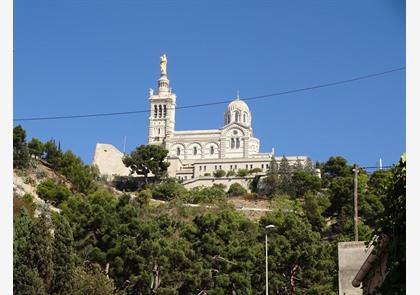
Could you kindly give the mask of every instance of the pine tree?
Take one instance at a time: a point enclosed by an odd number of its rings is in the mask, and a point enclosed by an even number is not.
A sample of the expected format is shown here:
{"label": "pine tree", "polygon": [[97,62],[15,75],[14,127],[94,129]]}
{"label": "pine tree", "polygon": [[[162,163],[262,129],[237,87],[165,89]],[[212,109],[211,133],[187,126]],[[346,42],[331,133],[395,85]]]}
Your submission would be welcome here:
{"label": "pine tree", "polygon": [[73,252],[73,234],[70,226],[65,217],[59,214],[54,217],[54,237],[52,245],[53,276],[52,279],[51,294],[69,294],[72,289],[73,280],[72,282],[73,273],[75,268]]}
{"label": "pine tree", "polygon": [[29,152],[26,141],[26,133],[20,124],[13,129],[13,167],[16,168],[24,168],[28,167],[30,158],[29,153]]}
{"label": "pine tree", "polygon": [[[33,225],[33,223],[26,208],[23,207],[19,216],[14,219],[14,223],[13,260],[13,281],[14,291],[16,295],[19,290],[26,289],[24,285],[28,282],[25,279],[28,269],[27,265],[29,264],[28,258],[30,243],[30,235]],[[31,284],[29,281],[29,285]]]}
{"label": "pine tree", "polygon": [[52,264],[52,240],[49,223],[50,223],[44,212],[35,222],[30,235],[30,241],[29,258],[31,263],[30,265],[34,266],[39,276],[43,282],[45,287],[45,290],[49,290],[51,285],[53,265]]}

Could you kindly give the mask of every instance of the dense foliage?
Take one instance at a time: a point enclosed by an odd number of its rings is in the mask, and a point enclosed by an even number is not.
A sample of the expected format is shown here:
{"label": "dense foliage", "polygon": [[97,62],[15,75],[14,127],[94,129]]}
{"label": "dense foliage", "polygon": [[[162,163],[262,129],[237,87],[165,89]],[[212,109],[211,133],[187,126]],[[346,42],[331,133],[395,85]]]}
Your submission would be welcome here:
{"label": "dense foliage", "polygon": [[159,179],[166,176],[167,170],[169,164],[165,160],[169,151],[157,145],[141,145],[134,150],[131,154],[124,157],[123,162],[126,167],[130,168],[132,174],[142,175],[147,183],[148,179],[150,173]]}
{"label": "dense foliage", "polygon": [[[227,202],[230,196],[245,195],[245,188],[233,183],[229,188],[218,185],[187,190],[177,180],[166,178],[158,184],[150,184],[133,193],[116,195],[96,182],[97,174],[70,151],[63,153],[53,140],[40,144],[33,139],[29,149],[34,157],[39,157],[65,176],[71,183],[71,191],[63,184],[48,180],[38,185],[37,192],[41,198],[59,203],[60,213],[43,212],[35,218],[30,195],[15,203],[21,211],[14,219],[14,294],[265,294],[265,236],[268,235],[269,294],[337,294],[337,242],[353,240],[353,168],[343,157],[333,157],[317,166],[321,169],[322,181],[310,163],[290,165],[285,158],[279,163],[272,161],[267,177],[255,186],[254,200],[264,197],[271,200],[273,211],[256,221],[247,218]],[[385,284],[393,295],[404,289],[405,272],[405,162],[389,171],[381,170],[370,174],[362,170],[359,175],[359,239],[370,240],[373,231],[391,236],[389,270],[389,279]],[[158,165],[132,168],[146,176],[150,172],[162,178],[167,167]],[[24,132],[18,128],[16,132],[16,151],[26,145]],[[266,230],[270,223],[276,228]]]}

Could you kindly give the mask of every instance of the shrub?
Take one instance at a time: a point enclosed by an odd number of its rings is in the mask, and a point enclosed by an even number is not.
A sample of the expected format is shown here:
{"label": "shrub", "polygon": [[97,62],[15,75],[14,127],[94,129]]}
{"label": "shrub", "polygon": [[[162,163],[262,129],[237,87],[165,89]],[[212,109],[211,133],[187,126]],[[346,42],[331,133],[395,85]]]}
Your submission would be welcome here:
{"label": "shrub", "polygon": [[34,179],[32,177],[28,176],[24,178],[24,183],[27,184],[35,185],[36,183]]}
{"label": "shrub", "polygon": [[220,169],[219,170],[215,170],[213,173],[214,176],[218,178],[222,177],[226,175],[226,172],[224,170]]}
{"label": "shrub", "polygon": [[250,170],[249,173],[249,174],[253,174],[262,172],[264,171],[260,168],[254,168]]}
{"label": "shrub", "polygon": [[218,185],[214,185],[213,187],[197,187],[193,188],[189,191],[188,192],[188,197],[186,200],[187,202],[196,204],[199,203],[214,203],[215,201],[219,201],[224,199],[226,195],[224,188]]}
{"label": "shrub", "polygon": [[219,188],[223,190],[227,189],[226,188],[226,185],[219,183],[221,184],[216,184],[216,183],[211,186],[214,188]]}
{"label": "shrub", "polygon": [[145,189],[140,191],[136,194],[136,198],[134,200],[139,206],[139,207],[143,208],[148,206],[152,197],[152,191],[149,189]]}
{"label": "shrub", "polygon": [[209,173],[204,173],[204,176],[211,176],[211,174]]}
{"label": "shrub", "polygon": [[67,200],[70,197],[71,193],[69,189],[63,185],[55,183],[52,179],[47,179],[39,184],[37,187],[37,193],[39,197],[45,200],[52,201],[57,205],[61,204],[62,202]]}
{"label": "shrub", "polygon": [[249,170],[247,169],[238,169],[237,174],[237,176],[242,177],[244,177],[248,175],[249,174]]}
{"label": "shrub", "polygon": [[140,185],[138,180],[137,182],[137,178],[130,176],[115,176],[112,181],[112,185],[118,190],[122,191],[133,192],[139,189]]}
{"label": "shrub", "polygon": [[230,177],[231,176],[235,176],[235,171],[233,170],[229,170],[226,175],[226,176]]}
{"label": "shrub", "polygon": [[169,179],[154,187],[153,186],[152,192],[152,196],[156,199],[168,201],[173,199],[176,198],[184,196],[187,192],[183,185],[178,182],[174,179]]}
{"label": "shrub", "polygon": [[230,196],[238,196],[245,195],[247,192],[245,188],[240,184],[238,183],[234,183],[229,187],[228,194]]}

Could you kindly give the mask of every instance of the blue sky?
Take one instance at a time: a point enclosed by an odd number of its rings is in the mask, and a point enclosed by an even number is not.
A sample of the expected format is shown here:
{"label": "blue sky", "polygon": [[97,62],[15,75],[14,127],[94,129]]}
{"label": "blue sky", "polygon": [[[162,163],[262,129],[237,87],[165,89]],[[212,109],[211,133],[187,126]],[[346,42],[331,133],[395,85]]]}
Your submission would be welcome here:
{"label": "blue sky", "polygon": [[[237,89],[244,98],[343,80],[405,66],[405,1],[393,0],[313,1],[237,1],[111,0],[33,1],[14,0],[14,118],[142,110],[148,109],[148,88],[155,88],[159,73],[159,56],[165,52],[168,57],[168,75],[179,106],[234,99]],[[253,133],[261,140],[261,151],[270,151],[273,146],[277,155],[307,155],[314,160],[324,161],[334,155],[342,155],[352,163],[374,166],[380,157],[385,165],[395,163],[405,148],[405,71],[400,71],[383,76],[347,84],[248,102],[253,118]],[[122,150],[124,137],[127,136],[127,152],[147,141],[147,113],[126,116],[21,122],[29,137],[36,137],[44,141],[53,138],[61,143],[62,149],[71,149],[87,163],[91,162],[96,142],[110,143]],[[176,130],[213,129],[222,127],[225,104],[210,107],[179,110],[176,114]]]}

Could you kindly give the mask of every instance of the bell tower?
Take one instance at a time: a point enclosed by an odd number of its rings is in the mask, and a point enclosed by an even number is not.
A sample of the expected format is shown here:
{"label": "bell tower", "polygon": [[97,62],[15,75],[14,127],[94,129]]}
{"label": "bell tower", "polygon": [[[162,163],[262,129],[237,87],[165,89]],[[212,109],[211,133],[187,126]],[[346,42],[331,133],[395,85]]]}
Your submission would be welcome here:
{"label": "bell tower", "polygon": [[175,127],[175,118],[176,96],[172,91],[167,77],[167,59],[165,54],[160,57],[160,77],[158,81],[158,89],[156,94],[153,89],[150,89],[149,94],[150,111],[149,120],[149,127],[148,144],[156,144],[165,147],[166,143],[166,139],[172,137]]}

